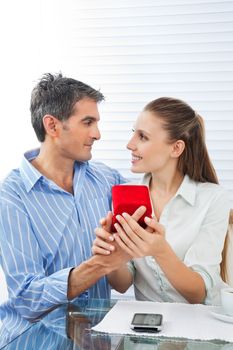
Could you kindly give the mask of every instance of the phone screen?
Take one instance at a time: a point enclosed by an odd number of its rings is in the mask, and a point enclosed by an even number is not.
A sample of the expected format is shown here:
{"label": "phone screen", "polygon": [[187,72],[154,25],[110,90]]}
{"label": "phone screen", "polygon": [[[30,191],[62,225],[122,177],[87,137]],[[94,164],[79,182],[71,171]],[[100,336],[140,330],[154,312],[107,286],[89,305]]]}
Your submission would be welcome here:
{"label": "phone screen", "polygon": [[133,318],[132,323],[132,325],[137,326],[149,326],[147,327],[160,326],[162,323],[162,315],[160,314],[150,314],[140,313],[136,313]]}

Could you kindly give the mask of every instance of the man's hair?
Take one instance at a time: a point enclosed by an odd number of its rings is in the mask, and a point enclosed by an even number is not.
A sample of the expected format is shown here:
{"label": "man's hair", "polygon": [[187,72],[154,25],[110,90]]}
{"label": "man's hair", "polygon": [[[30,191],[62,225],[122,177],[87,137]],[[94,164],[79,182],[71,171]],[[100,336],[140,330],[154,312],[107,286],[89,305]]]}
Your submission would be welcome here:
{"label": "man's hair", "polygon": [[170,143],[179,140],[183,140],[185,144],[185,148],[178,161],[178,168],[182,174],[186,174],[195,181],[202,182],[218,183],[218,179],[214,168],[208,153],[205,141],[205,137],[204,122],[201,116],[194,111],[188,104],[181,100],[169,97],[162,97],[148,103],[144,108],[144,111],[152,112],[155,116],[161,120],[163,124],[163,128],[167,131]]}
{"label": "man's hair", "polygon": [[80,100],[84,98],[88,98],[98,102],[104,100],[103,94],[90,86],[80,81],[71,78],[63,77],[61,73],[55,74],[45,73],[32,91],[30,104],[31,122],[37,137],[40,142],[44,142],[46,133],[43,124],[43,117],[47,114],[51,115],[62,121],[69,119],[74,110],[74,105]]}

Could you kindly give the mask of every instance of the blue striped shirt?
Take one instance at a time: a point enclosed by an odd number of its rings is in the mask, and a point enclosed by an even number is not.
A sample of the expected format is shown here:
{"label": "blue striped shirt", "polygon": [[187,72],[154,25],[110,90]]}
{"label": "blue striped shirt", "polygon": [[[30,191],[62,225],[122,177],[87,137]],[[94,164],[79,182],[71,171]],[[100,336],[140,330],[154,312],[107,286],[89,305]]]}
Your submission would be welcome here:
{"label": "blue striped shirt", "polygon": [[[2,254],[1,261],[6,277],[9,295],[9,300],[0,306],[0,317],[3,323],[0,333],[0,347],[27,329],[35,319],[52,307],[67,301],[67,282],[69,274],[71,268],[77,266],[91,256],[91,247],[95,235],[94,230],[99,224],[99,219],[106,215],[107,211],[111,209],[111,186],[124,182],[123,177],[116,171],[101,163],[89,162],[76,162],[74,166],[73,194],[67,192],[48,179],[32,166],[30,161],[36,157],[39,151],[35,150],[25,154],[20,168],[12,171],[2,184],[0,200],[0,241]],[[85,293],[89,298],[109,298],[110,292],[105,276]]]}

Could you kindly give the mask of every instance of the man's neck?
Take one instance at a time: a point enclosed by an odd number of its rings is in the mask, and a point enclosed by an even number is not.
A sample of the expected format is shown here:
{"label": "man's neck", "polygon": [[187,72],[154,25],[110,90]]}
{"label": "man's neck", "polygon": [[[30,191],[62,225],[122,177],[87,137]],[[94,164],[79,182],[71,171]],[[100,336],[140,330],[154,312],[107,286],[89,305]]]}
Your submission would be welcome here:
{"label": "man's neck", "polygon": [[52,152],[45,151],[42,146],[37,157],[32,160],[31,164],[43,175],[47,178],[51,180],[64,190],[68,192],[73,193],[73,182],[74,162],[69,160],[65,160],[60,157]]}

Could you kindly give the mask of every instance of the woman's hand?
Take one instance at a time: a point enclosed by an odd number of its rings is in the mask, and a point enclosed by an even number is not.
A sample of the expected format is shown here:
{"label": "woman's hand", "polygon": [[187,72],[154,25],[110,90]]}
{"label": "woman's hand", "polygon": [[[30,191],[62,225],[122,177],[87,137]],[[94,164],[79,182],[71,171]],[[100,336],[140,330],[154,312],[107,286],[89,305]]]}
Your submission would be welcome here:
{"label": "woman's hand", "polygon": [[[116,250],[116,244],[114,241],[115,239],[113,233],[111,233],[112,216],[113,216],[112,212],[108,212],[107,216],[106,217],[101,219],[100,222],[101,227],[95,229],[96,239],[93,241],[92,252],[95,256],[95,254],[109,255],[111,252]],[[136,210],[132,216],[133,219],[137,222],[144,213],[145,213],[146,209],[143,205]]]}
{"label": "woman's hand", "polygon": [[147,256],[153,256],[155,257],[163,253],[166,245],[165,234],[165,230],[163,226],[154,218],[151,219],[147,217],[145,219],[145,223],[147,224],[147,228],[143,229],[131,216],[126,213],[123,213],[122,216],[118,214],[117,219],[120,224],[116,223],[115,226],[117,233],[113,235],[118,245],[128,254],[132,257],[135,258]]}

